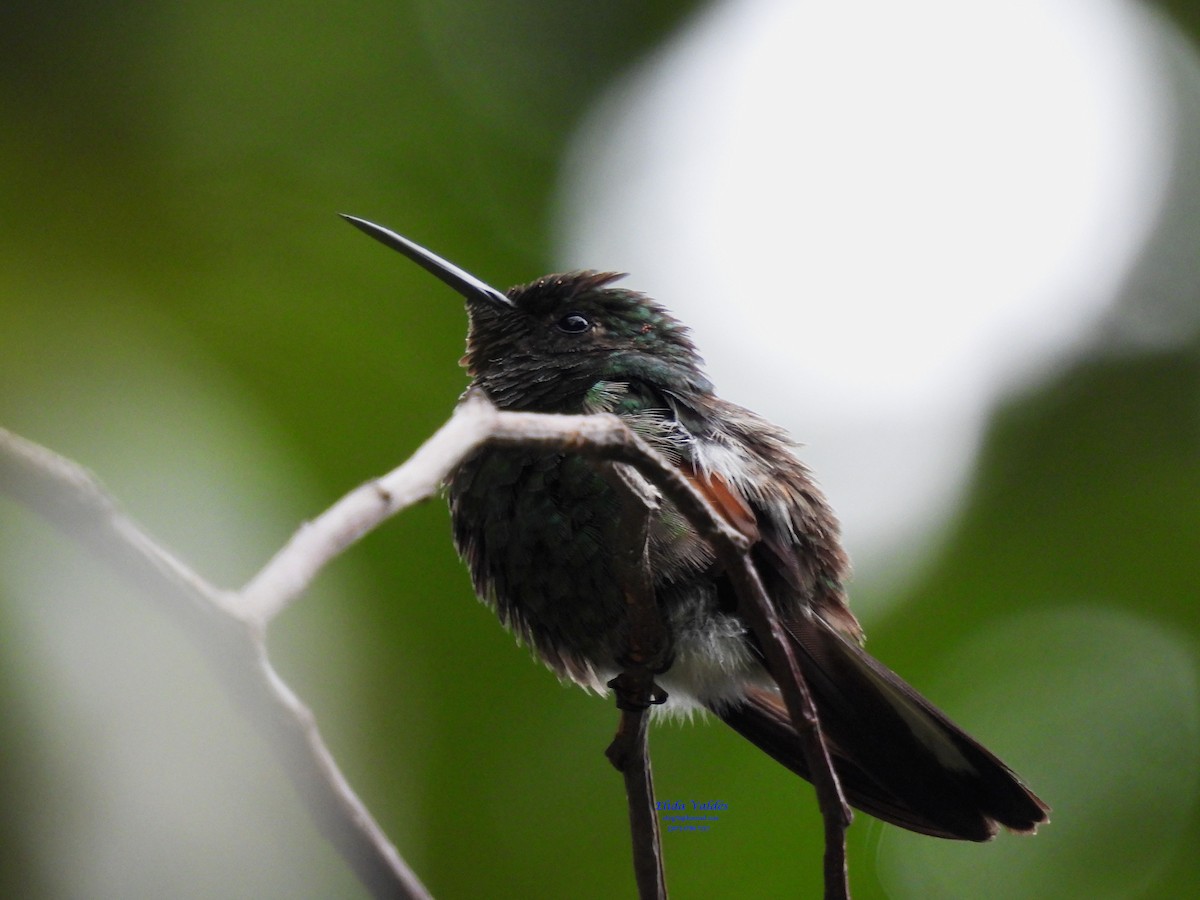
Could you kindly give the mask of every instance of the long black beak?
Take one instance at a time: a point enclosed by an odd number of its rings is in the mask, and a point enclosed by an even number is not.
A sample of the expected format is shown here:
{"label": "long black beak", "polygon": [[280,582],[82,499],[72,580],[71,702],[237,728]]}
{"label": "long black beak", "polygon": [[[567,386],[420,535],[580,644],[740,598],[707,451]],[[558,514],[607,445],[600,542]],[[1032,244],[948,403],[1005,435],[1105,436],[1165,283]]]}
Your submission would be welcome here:
{"label": "long black beak", "polygon": [[387,246],[398,251],[452,288],[469,301],[476,300],[512,307],[512,303],[506,295],[419,245],[384,227],[354,216],[342,214],[343,218],[360,230]]}

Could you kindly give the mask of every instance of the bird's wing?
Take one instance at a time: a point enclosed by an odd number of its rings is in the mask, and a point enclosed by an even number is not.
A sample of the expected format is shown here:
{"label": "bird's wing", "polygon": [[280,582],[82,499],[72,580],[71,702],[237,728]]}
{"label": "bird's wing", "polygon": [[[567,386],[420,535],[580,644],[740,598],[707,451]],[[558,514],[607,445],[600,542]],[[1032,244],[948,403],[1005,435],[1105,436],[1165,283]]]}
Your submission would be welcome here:
{"label": "bird's wing", "polygon": [[[864,651],[818,619],[788,624],[797,661],[816,705],[823,732],[849,803],[883,820],[917,832],[945,838],[979,841],[990,839],[1001,826],[1017,832],[1031,833],[1048,820],[1049,807],[1022,783],[1014,772],[903,680]],[[712,708],[720,718],[767,753],[803,777],[811,778],[802,744],[776,691],[750,688],[741,704]]]}

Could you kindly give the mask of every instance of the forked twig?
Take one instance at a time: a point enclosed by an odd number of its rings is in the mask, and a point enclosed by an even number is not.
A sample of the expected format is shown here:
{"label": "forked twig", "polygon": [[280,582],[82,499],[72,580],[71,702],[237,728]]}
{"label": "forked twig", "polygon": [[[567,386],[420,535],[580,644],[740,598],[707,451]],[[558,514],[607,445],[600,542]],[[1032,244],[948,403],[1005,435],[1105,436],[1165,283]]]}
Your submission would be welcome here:
{"label": "forked twig", "polygon": [[762,646],[769,669],[776,677],[792,723],[799,735],[824,823],[825,847],[823,864],[826,900],[850,900],[846,858],[846,832],[853,818],[845,799],[825,741],[814,702],[774,608],[751,559],[748,540],[716,513],[680,472],[651,451],[631,434],[632,442],[629,454],[608,457],[626,462],[654,484],[712,546],[720,562],[730,576],[738,598],[738,610]]}
{"label": "forked twig", "polygon": [[375,897],[429,900],[430,895],[348,784],[322,738],[312,714],[274,671],[267,658],[263,622],[243,610],[237,593],[220,591],[159,545],[124,514],[91,473],[78,464],[0,428],[0,490],[44,516],[51,523],[86,546],[131,583],[152,598],[192,636],[249,720],[260,727],[320,830],[335,847]]}
{"label": "forked twig", "polygon": [[660,697],[653,676],[664,667],[667,642],[650,585],[644,538],[654,501],[642,482],[614,462],[628,465],[661,491],[711,544],[737,589],[740,611],[762,645],[803,745],[826,827],[826,898],[846,898],[845,829],[850,819],[807,688],[749,556],[747,541],[710,508],[681,474],[630,431],[619,418],[609,415],[565,416],[500,411],[474,390],[466,396],[449,421],[394,472],[358,487],[300,530],[241,591],[218,590],[154,541],[126,516],[87,470],[53,452],[0,429],[0,490],[37,512],[88,547],[160,603],[192,633],[240,703],[262,727],[314,820],[376,897],[429,898],[428,893],[349,786],[322,739],[312,715],[273,670],[266,655],[265,632],[268,623],[302,593],[326,564],[392,515],[437,493],[445,479],[460,463],[484,445],[539,447],[598,459],[622,488],[629,534],[619,562],[631,617],[631,643],[626,669],[614,686],[623,708],[621,725],[609,753],[626,777],[639,888],[643,897],[665,897],[661,849],[646,743],[646,707]]}

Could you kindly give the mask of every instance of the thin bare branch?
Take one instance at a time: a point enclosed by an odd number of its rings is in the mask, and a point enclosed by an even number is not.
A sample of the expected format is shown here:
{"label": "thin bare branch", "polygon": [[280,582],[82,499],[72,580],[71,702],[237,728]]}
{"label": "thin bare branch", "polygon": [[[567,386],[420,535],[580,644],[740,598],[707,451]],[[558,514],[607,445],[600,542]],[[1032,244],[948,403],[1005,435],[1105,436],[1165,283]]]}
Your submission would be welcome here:
{"label": "thin bare branch", "polygon": [[436,494],[449,473],[487,437],[494,424],[496,409],[479,393],[471,393],[456,409],[452,417],[403,464],[386,475],[367,482],[345,496],[314,520],[303,525],[265,567],[256,574],[241,591],[241,600],[247,615],[266,623],[302,593],[325,566],[360,538],[400,511]]}
{"label": "thin bare branch", "polygon": [[[630,434],[616,416],[556,416],[533,413],[500,412],[478,390],[468,392],[450,419],[403,464],[383,477],[369,481],[349,493],[318,517],[302,526],[276,555],[241,589],[239,605],[243,615],[267,623],[303,592],[325,566],[355,542],[395,514],[436,494],[451,471],[483,443],[522,445],[580,452],[597,458],[607,456],[607,448],[618,446],[628,451]],[[642,444],[642,453],[652,452]]]}
{"label": "thin bare branch", "polygon": [[669,636],[656,600],[649,561],[650,516],[660,505],[660,495],[634,470],[620,464],[603,461],[597,464],[601,473],[616,490],[620,501],[620,546],[615,549],[614,568],[624,594],[629,623],[628,641],[621,673],[609,683],[621,712],[617,733],[605,754],[623,776],[627,794],[635,878],[641,900],[666,900],[667,892],[661,838],[648,746],[648,707],[666,700],[666,694],[654,682],[655,675],[667,667]]}
{"label": "thin bare branch", "polygon": [[728,572],[737,594],[739,613],[750,626],[765,653],[768,667],[777,679],[792,722],[800,737],[824,822],[825,838],[824,871],[826,900],[850,900],[846,859],[846,831],[852,818],[826,745],[812,697],[772,604],[751,559],[746,538],[726,522],[675,468],[635,440],[626,447],[617,448],[612,457],[628,463],[655,484],[712,546],[723,567]]}
{"label": "thin bare branch", "polygon": [[666,900],[667,892],[664,862],[648,747],[648,711],[643,709],[622,709],[617,735],[606,751],[609,760],[623,775],[627,796],[635,878],[640,900]]}
{"label": "thin bare branch", "polygon": [[[254,721],[261,723],[315,820],[377,897],[428,898],[428,894],[350,788],[321,739],[311,713],[275,674],[266,657],[264,627],[305,589],[325,565],[388,517],[437,493],[448,474],[483,444],[551,449],[628,465],[659,489],[712,545],[738,591],[739,609],[763,647],[804,747],[826,827],[826,897],[847,898],[844,833],[850,817],[824,742],[810,694],[749,555],[748,541],[720,517],[675,469],[612,415],[565,416],[497,411],[479,392],[470,392],[450,420],[403,465],[382,478],[363,484],[299,531],[240,592],[219,591],[154,542],[120,510],[91,474],[76,464],[0,428],[0,489],[39,513],[95,551],[180,618],[196,636]],[[635,842],[652,845],[648,855],[637,855],[636,868],[643,896],[666,896],[646,745],[645,706],[657,697],[652,675],[662,668],[666,642],[653,600],[645,554],[645,523],[653,502],[635,480],[622,475],[629,510],[641,506],[639,524],[622,567],[632,621],[628,679],[614,686],[626,711],[611,752],[623,756]]]}
{"label": "thin bare branch", "polygon": [[147,536],[117,505],[92,474],[78,464],[0,428],[0,489],[88,547],[177,619],[194,638],[251,722],[261,727],[314,819],[375,897],[426,900],[431,897],[347,783],[323,741],[312,716],[268,664],[263,631],[253,619],[241,615],[238,595],[218,590]]}

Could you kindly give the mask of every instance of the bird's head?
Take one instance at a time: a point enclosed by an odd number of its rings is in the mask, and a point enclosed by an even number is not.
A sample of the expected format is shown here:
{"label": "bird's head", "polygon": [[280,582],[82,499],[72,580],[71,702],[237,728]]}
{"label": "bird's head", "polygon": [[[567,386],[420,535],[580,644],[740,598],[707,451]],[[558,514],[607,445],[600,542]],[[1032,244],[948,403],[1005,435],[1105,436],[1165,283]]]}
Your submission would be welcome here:
{"label": "bird's head", "polygon": [[712,389],[701,371],[701,361],[685,327],[656,302],[637,292],[612,286],[621,275],[609,272],[582,271],[546,276],[503,293],[407,239],[380,226],[347,215],[350,223],[411,259],[460,293],[466,300],[470,324],[463,366],[499,407],[554,412],[580,411],[587,393],[599,382],[641,382],[668,393],[706,393]]}

